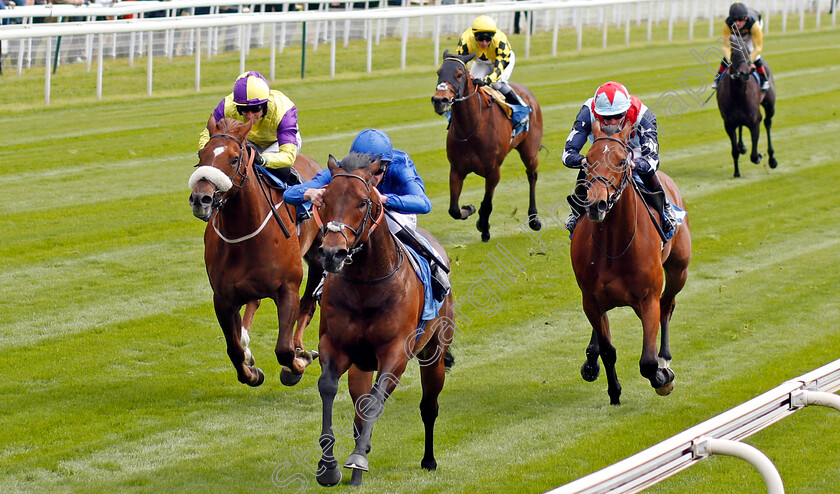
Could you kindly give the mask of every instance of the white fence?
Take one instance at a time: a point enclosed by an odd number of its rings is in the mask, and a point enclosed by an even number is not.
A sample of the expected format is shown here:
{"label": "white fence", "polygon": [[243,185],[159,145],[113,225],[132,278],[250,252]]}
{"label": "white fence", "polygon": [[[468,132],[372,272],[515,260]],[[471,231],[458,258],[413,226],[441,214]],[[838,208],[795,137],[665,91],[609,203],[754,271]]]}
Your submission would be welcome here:
{"label": "white fence", "polygon": [[[20,8],[0,12],[0,16],[10,18],[29,12],[24,23],[0,27],[0,44],[5,41],[8,59],[15,62],[18,74],[35,63],[45,67],[45,101],[49,105],[51,69],[55,63],[86,61],[89,71],[95,58],[97,69],[97,97],[101,99],[103,59],[107,50],[110,57],[126,57],[131,66],[137,56],[147,58],[147,94],[152,94],[153,57],[195,56],[195,90],[200,90],[201,60],[223,51],[239,50],[240,72],[245,70],[246,60],[252,46],[270,46],[270,79],[275,80],[276,55],[289,43],[299,40],[315,50],[324,42],[330,45],[330,76],[335,77],[336,40],[343,38],[346,45],[351,37],[367,40],[366,70],[371,73],[373,45],[383,36],[401,37],[401,69],[406,67],[406,49],[409,37],[432,37],[433,49],[429,54],[430,67],[436,67],[441,53],[440,38],[445,33],[460,33],[479,14],[492,14],[501,27],[510,33],[515,12],[524,12],[526,17],[524,46],[516,48],[519,57],[529,58],[532,30],[552,31],[552,56],[556,56],[560,29],[574,29],[578,51],[582,48],[584,26],[599,27],[601,34],[602,48],[606,48],[611,25],[617,34],[623,27],[625,44],[629,44],[631,24],[647,26],[647,42],[651,41],[653,25],[668,23],[667,40],[673,41],[675,23],[688,21],[688,40],[693,39],[696,26],[707,23],[709,38],[716,36],[731,0],[710,0],[702,3],[689,0],[536,0],[442,5],[460,0],[417,0],[401,0],[403,7],[352,10],[352,1],[341,2],[345,10],[327,10],[328,0],[313,0],[323,11],[254,12],[273,2],[265,0],[244,4],[229,0],[177,0],[164,2],[126,2],[107,7],[96,6],[78,7],[63,6]],[[788,18],[799,17],[799,30],[803,29],[806,12],[815,11],[819,29],[820,14],[828,11],[831,0],[754,0],[751,4],[765,13],[765,31],[781,16],[781,31],[787,30]],[[70,17],[125,16],[164,9],[169,16],[150,20],[141,18],[63,23],[31,23],[38,16]],[[217,9],[225,5],[241,5],[239,14],[178,16],[176,12],[206,6]],[[62,60],[57,57],[57,46],[63,38]],[[836,12],[831,17],[832,26],[836,24]],[[307,23],[311,28],[305,36]],[[279,4],[288,8],[289,2]]]}
{"label": "white fence", "polygon": [[[628,458],[549,492],[553,494],[637,493],[693,465],[712,454],[721,454],[739,457],[748,461],[758,469],[764,479],[770,494],[784,493],[781,478],[770,460],[760,451],[739,441],[775,423],[808,405],[830,406],[840,411],[840,396],[833,394],[840,389],[840,359],[785,383],[716,417],[708,420]],[[840,458],[834,458],[839,464]]]}

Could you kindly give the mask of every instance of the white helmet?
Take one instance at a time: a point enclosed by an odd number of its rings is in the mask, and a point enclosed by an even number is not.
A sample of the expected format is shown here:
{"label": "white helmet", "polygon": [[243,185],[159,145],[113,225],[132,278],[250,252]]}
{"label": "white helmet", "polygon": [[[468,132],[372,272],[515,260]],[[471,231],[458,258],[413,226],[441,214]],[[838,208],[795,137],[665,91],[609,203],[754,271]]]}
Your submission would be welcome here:
{"label": "white helmet", "polygon": [[611,81],[600,86],[596,91],[594,97],[594,111],[597,116],[606,117],[624,114],[631,106],[630,94],[622,84]]}

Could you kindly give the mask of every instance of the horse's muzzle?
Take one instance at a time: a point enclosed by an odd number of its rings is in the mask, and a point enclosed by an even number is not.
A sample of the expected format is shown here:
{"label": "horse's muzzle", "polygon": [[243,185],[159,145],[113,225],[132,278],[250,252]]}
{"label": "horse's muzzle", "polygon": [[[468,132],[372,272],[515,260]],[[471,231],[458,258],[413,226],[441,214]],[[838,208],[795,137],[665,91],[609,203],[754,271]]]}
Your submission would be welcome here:
{"label": "horse's muzzle", "polygon": [[592,222],[599,222],[603,221],[605,217],[608,210],[608,206],[605,200],[596,201],[586,209],[588,217]]}
{"label": "horse's muzzle", "polygon": [[451,106],[453,102],[452,98],[436,96],[432,96],[431,100],[433,104],[435,112],[440,115],[443,115]]}
{"label": "horse's muzzle", "polygon": [[206,222],[210,219],[212,212],[212,208],[213,196],[207,194],[193,191],[190,195],[189,199],[189,203],[192,209],[193,215],[197,218]]}
{"label": "horse's muzzle", "polygon": [[342,269],[348,257],[348,253],[347,249],[343,248],[325,246],[319,247],[319,252],[323,257],[323,263],[325,271],[332,273],[337,273]]}

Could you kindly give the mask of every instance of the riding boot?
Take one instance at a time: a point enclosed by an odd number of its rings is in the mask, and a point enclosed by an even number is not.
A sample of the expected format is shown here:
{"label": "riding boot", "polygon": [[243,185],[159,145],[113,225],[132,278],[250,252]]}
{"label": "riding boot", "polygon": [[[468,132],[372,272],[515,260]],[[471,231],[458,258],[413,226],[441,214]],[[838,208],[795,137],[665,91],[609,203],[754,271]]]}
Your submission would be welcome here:
{"label": "riding boot", "polygon": [[[567,196],[567,201],[570,207],[570,213],[564,224],[565,228],[572,234],[579,218],[585,213],[585,209],[583,205],[587,200],[584,187],[575,186],[573,194]],[[582,169],[579,173],[577,181],[579,184],[585,177],[585,173]]]}
{"label": "riding boot", "polygon": [[499,90],[505,97],[507,102],[513,105],[518,105],[528,107],[526,106],[530,106],[514,91],[510,85],[506,83],[502,83],[499,88]]}
{"label": "riding boot", "polygon": [[451,292],[451,284],[446,270],[442,267],[442,263],[425,245],[421,245],[419,240],[416,239],[417,233],[412,234],[405,227],[395,233],[396,237],[405,244],[409,246],[429,263],[431,274],[431,278],[432,294],[436,301],[441,302]]}
{"label": "riding boot", "polygon": [[318,284],[313,291],[312,297],[316,302],[320,303],[327,274],[326,270],[322,275],[322,276]]}
{"label": "riding boot", "polygon": [[284,182],[290,186],[299,184],[303,182],[302,178],[298,171],[292,166],[279,168],[271,169],[272,173],[279,178]]}
{"label": "riding boot", "polygon": [[766,72],[759,72],[758,74],[762,91],[767,91],[770,89],[770,85]]}
{"label": "riding boot", "polygon": [[662,208],[659,212],[662,223],[662,229],[667,239],[670,239],[677,224],[676,216],[667,197],[664,192],[662,185],[655,171],[645,175],[639,174],[639,175],[648,191],[655,193],[663,193],[663,204]]}

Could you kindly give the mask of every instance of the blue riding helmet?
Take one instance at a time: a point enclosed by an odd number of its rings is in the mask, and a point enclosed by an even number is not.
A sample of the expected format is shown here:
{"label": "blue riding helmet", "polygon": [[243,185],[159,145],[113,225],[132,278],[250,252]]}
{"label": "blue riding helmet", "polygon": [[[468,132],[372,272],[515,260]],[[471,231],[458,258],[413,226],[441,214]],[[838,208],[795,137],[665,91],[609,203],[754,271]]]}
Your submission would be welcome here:
{"label": "blue riding helmet", "polygon": [[350,152],[354,152],[380,156],[381,162],[391,162],[393,158],[393,147],[390,138],[385,132],[375,129],[368,129],[360,132],[356,137],[351,145]]}

